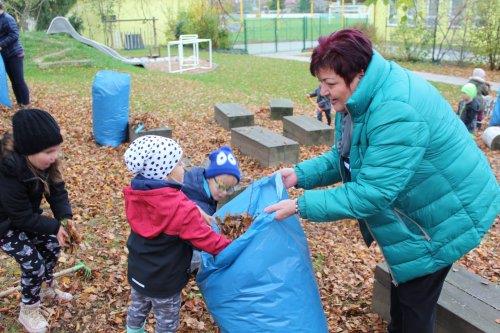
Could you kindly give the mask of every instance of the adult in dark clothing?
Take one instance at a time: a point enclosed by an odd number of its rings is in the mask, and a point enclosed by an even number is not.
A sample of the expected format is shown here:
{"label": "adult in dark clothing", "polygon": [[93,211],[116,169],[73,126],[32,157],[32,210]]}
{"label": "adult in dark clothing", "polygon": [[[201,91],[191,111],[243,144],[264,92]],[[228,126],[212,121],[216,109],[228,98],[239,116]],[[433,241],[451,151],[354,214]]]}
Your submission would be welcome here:
{"label": "adult in dark clothing", "polygon": [[24,69],[23,65],[24,55],[24,50],[19,40],[19,30],[15,20],[13,17],[4,11],[4,5],[2,1],[0,1],[0,50],[5,65],[6,73],[8,74],[17,103],[20,108],[26,108],[30,103],[28,87],[24,79]]}
{"label": "adult in dark clothing", "polygon": [[[67,301],[72,299],[72,295],[56,289],[53,277],[53,270],[57,263],[61,246],[65,246],[68,236],[62,224],[73,216],[66,189],[57,165],[57,159],[63,139],[58,125],[49,113],[36,109],[24,109],[17,112],[12,118],[13,139],[7,133],[2,140],[0,168],[0,248],[19,263],[22,272],[21,283],[22,298],[19,320],[28,332],[46,332],[48,325],[40,310],[40,302],[42,297],[49,297]],[[43,196],[45,197],[53,213],[54,218],[43,215],[40,205]],[[42,282],[46,283],[47,288],[42,289]]]}

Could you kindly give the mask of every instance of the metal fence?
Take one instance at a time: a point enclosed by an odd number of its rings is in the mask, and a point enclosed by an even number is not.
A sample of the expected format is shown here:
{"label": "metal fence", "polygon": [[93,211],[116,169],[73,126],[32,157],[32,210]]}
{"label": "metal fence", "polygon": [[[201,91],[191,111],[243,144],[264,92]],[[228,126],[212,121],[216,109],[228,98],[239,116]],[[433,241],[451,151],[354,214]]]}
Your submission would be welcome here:
{"label": "metal fence", "polygon": [[128,50],[149,48],[150,49],[156,49],[158,46],[158,42],[157,19],[153,17],[154,18],[122,19],[118,19],[115,17],[110,17],[103,21],[105,33],[105,44],[115,49],[124,49]]}
{"label": "metal fence", "polygon": [[353,26],[368,25],[368,18],[348,18],[339,14],[316,14],[314,15],[305,15],[301,17],[285,17],[245,18],[241,21],[227,19],[226,23],[230,33],[230,39],[233,49],[239,49],[251,54],[280,52],[287,51],[301,51],[315,46],[318,36],[327,35],[335,31],[346,27]]}

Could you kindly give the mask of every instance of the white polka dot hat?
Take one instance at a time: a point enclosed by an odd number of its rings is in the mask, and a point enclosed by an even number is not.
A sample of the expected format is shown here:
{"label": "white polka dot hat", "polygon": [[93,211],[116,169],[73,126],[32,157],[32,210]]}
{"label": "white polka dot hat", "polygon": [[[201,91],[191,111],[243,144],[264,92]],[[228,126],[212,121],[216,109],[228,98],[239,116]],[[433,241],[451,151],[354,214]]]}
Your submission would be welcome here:
{"label": "white polka dot hat", "polygon": [[127,167],[132,173],[141,175],[149,179],[163,180],[174,168],[180,161],[183,152],[181,147],[172,139],[154,135],[147,135],[140,137],[133,141],[126,151],[124,157]]}

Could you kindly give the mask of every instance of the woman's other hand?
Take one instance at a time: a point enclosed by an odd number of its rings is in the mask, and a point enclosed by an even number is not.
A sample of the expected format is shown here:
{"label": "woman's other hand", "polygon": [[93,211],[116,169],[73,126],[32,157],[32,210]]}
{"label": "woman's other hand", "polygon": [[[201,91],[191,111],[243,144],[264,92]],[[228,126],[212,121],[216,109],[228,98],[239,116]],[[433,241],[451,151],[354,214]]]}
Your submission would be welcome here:
{"label": "woman's other hand", "polygon": [[297,185],[297,176],[294,169],[292,168],[284,168],[276,172],[281,174],[281,175],[284,186],[288,189],[296,185]]}
{"label": "woman's other hand", "polygon": [[268,213],[276,212],[276,219],[278,220],[282,220],[296,213],[296,209],[297,199],[287,199],[279,202],[273,205],[266,207],[264,211]]}

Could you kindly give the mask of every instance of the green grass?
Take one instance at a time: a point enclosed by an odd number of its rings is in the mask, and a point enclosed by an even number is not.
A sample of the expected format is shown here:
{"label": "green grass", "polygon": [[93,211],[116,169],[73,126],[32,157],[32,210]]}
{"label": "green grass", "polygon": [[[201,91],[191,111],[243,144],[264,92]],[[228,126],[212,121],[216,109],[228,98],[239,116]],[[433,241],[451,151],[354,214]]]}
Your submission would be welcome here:
{"label": "green grass", "polygon": [[[84,44],[80,43],[64,34],[54,35],[49,36],[42,32],[35,32],[22,35],[22,42],[25,49],[25,72],[27,77],[38,82],[59,82],[63,78],[66,85],[77,85],[91,79],[99,69],[106,69],[121,70],[133,73],[138,72],[142,70],[132,66],[124,64],[113,59]],[[41,70],[35,62],[35,59],[43,57],[45,61],[76,60],[91,60],[91,65],[87,67],[69,66],[64,66]],[[68,49],[63,55],[50,56],[52,54]]]}
{"label": "green grass", "polygon": [[[156,107],[156,88],[178,97],[172,98],[172,107],[183,108],[184,103],[191,99],[189,108],[195,103],[206,104],[231,101],[259,106],[266,106],[271,98],[276,97],[291,98],[297,106],[310,107],[309,101],[303,96],[317,86],[317,80],[310,75],[307,63],[243,55],[239,55],[215,52],[213,61],[218,65],[215,70],[201,74],[186,73],[182,74],[171,74],[163,72],[148,71],[142,68],[124,64],[111,58],[86,45],[79,43],[66,35],[47,35],[42,32],[23,34],[22,41],[26,51],[25,71],[28,82],[49,83],[64,87],[61,93],[72,91],[90,95],[92,80],[97,71],[106,69],[130,73],[132,77],[132,89],[137,88],[132,103],[138,110],[147,111]],[[45,56],[45,61],[66,60],[89,60],[91,65],[86,67],[64,66],[45,69],[39,69],[33,59]],[[434,84],[452,103],[456,96],[456,86],[444,84]],[[63,50],[69,50],[62,55],[49,56]],[[208,54],[203,50],[200,55],[206,59]],[[186,94],[179,98],[179,90]],[[138,92],[148,85],[148,90]]]}

